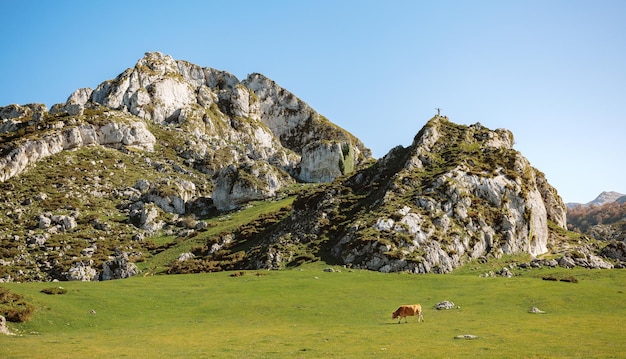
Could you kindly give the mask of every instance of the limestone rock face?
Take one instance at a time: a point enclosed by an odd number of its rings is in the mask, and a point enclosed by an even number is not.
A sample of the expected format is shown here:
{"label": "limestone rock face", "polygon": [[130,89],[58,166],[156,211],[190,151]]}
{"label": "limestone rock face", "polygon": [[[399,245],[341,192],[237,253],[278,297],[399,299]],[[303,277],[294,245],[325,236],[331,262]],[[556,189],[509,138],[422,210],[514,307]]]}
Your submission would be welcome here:
{"label": "limestone rock face", "polygon": [[265,162],[259,161],[257,162],[247,163],[240,166],[231,165],[221,170],[218,174],[216,178],[213,194],[213,201],[218,210],[225,211],[234,209],[239,207],[243,204],[251,201],[264,199],[272,196],[280,189],[295,182],[291,177]]}
{"label": "limestone rock face", "polygon": [[316,141],[305,146],[302,151],[302,159],[298,167],[298,171],[297,178],[302,181],[309,182],[329,182],[337,177],[353,171],[355,162],[355,151],[359,151],[349,143],[342,143],[338,141]]}
{"label": "limestone rock face", "polygon": [[151,151],[156,140],[153,134],[149,132],[143,122],[132,122],[126,123],[112,122],[101,126],[86,124],[63,128],[49,132],[40,138],[27,139],[19,143],[0,158],[0,181],[3,182],[10,178],[19,174],[30,164],[63,151],[89,145],[96,144],[120,148],[124,146],[132,146]]}
{"label": "limestone rock face", "polygon": [[186,204],[197,197],[196,188],[193,182],[188,181],[181,179],[165,179],[158,183],[151,184],[145,196],[147,202],[151,202],[160,207],[163,211],[171,213],[184,214],[186,213]]}
{"label": "limestone rock face", "polygon": [[[381,161],[389,166],[402,166],[386,193],[381,204],[385,208],[393,208],[394,199],[412,192],[414,200],[396,213],[397,224],[392,227],[376,227],[380,237],[388,240],[363,241],[359,234],[347,233],[334,248],[336,255],[345,261],[379,271],[407,271],[419,273],[432,272],[447,273],[469,260],[488,255],[527,253],[536,256],[547,252],[549,218],[564,228],[565,205],[540,172],[536,171],[524,157],[512,148],[513,136],[508,130],[491,131],[478,124],[465,127],[452,124],[445,118],[437,117],[429,123],[402,157],[395,154]],[[376,219],[376,223],[390,219],[385,215]],[[430,173],[425,180],[423,171]],[[416,254],[415,260],[407,260]],[[415,187],[423,189],[415,191]]]}
{"label": "limestone rock face", "polygon": [[[158,53],[147,53],[133,69],[129,69],[113,80],[102,83],[92,94],[92,101],[114,109],[123,110],[156,123],[185,123],[197,137],[185,154],[207,172],[213,174],[232,163],[236,163],[247,157],[256,160],[265,160],[291,173],[298,164],[305,146],[320,141],[340,141],[349,145],[354,153],[355,164],[371,156],[370,151],[357,139],[346,131],[336,126],[313,110],[310,106],[263,75],[253,74],[241,82],[234,76],[226,72],[197,66],[184,61],[177,61],[169,56]],[[323,166],[328,169],[322,180],[312,176],[309,170],[311,159],[299,164],[309,181],[318,182],[332,179],[329,174],[342,174],[337,168],[337,156],[321,156],[317,153],[315,161],[317,167]],[[228,162],[207,167],[207,162],[215,163],[215,153],[208,148],[230,148]],[[323,158],[333,163],[321,164]],[[247,146],[232,146],[236,142]]]}
{"label": "limestone rock face", "polygon": [[67,275],[67,280],[72,281],[98,281],[98,274],[96,270],[90,265],[86,264],[82,262],[78,262],[68,270]]}
{"label": "limestone rock face", "polygon": [[120,146],[130,146],[139,147],[149,151],[153,151],[153,146],[156,140],[154,135],[147,130],[145,123],[141,122],[134,122],[129,124],[110,123],[102,126],[96,134],[99,144],[103,145]]}
{"label": "limestone rock face", "polygon": [[245,86],[253,91],[258,99],[260,118],[280,140],[284,146],[301,154],[304,147],[311,143],[324,140],[334,140],[345,143],[351,144],[354,148],[356,160],[371,157],[371,152],[357,139],[346,131],[338,127],[316,112],[307,104],[289,92],[278,86],[275,82],[260,74],[256,73],[250,75],[242,82]]}
{"label": "limestone rock face", "polygon": [[565,206],[554,188],[549,185],[542,173],[533,168],[527,160],[513,148],[513,136],[507,129],[490,130],[479,124],[468,126],[454,124],[444,117],[436,116],[422,129],[409,148],[397,147],[372,166],[354,174],[341,183],[295,202],[292,215],[276,233],[268,234],[264,243],[266,254],[255,262],[255,266],[274,268],[290,261],[290,256],[280,248],[304,245],[315,238],[331,238],[327,244],[333,257],[346,265],[384,272],[447,273],[473,259],[521,253],[537,256],[547,252],[549,234],[548,219],[565,228]]}
{"label": "limestone rock face", "polygon": [[566,206],[561,198],[556,191],[547,181],[544,174],[541,171],[535,170],[537,188],[540,193],[546,208],[547,216],[561,228],[566,228],[567,222],[566,216],[567,212],[562,210]]}
{"label": "limestone rock face", "polygon": [[54,106],[50,111],[52,113],[62,113],[64,112],[71,116],[82,115],[84,111],[85,107],[89,100],[93,91],[92,89],[88,88],[81,88],[72,93],[68,98],[65,104],[58,104]]}
{"label": "limestone rock face", "polygon": [[[354,166],[371,157],[371,153],[357,138],[332,123],[316,112],[307,104],[269,79],[259,74],[251,74],[244,82],[227,72],[195,65],[158,52],[150,52],[114,79],[103,82],[94,90],[88,88],[78,89],[68,97],[66,103],[54,105],[49,114],[37,105],[18,106],[13,105],[0,109],[0,132],[13,132],[27,124],[47,119],[49,131],[45,135],[23,141],[4,150],[0,162],[0,181],[4,181],[20,173],[30,164],[65,150],[96,144],[117,148],[136,147],[149,151],[153,150],[156,139],[145,123],[160,125],[184,131],[185,143],[177,148],[178,154],[190,166],[212,176],[230,165],[250,161],[263,161],[296,178],[310,182],[325,182],[353,170]],[[256,193],[274,193],[273,189]]]}
{"label": "limestone rock face", "polygon": [[[133,69],[129,69],[113,80],[102,83],[92,94],[91,101],[115,109],[126,111],[155,123],[176,123],[196,135],[188,140],[186,149],[180,154],[198,169],[217,178],[214,193],[214,201],[218,209],[231,209],[250,200],[273,196],[285,177],[281,174],[260,178],[260,183],[267,184],[268,188],[240,182],[251,167],[232,166],[242,162],[258,162],[257,166],[265,167],[269,164],[278,168],[265,170],[260,173],[276,173],[285,171],[297,179],[309,182],[328,182],[338,176],[351,172],[357,164],[371,156],[370,151],[356,138],[315,112],[310,106],[263,75],[253,74],[241,82],[232,74],[175,60],[169,56],[158,53],[147,53]],[[243,176],[236,177],[234,173],[241,171]]]}
{"label": "limestone rock face", "polygon": [[101,276],[101,280],[124,279],[136,275],[139,271],[136,265],[130,261],[127,252],[117,251],[115,256],[110,260],[103,263],[103,270]]}
{"label": "limestone rock face", "polygon": [[22,106],[14,104],[4,107],[0,107],[0,134],[14,132],[27,125],[37,123],[41,121],[47,111],[47,107],[42,104],[30,104]]}

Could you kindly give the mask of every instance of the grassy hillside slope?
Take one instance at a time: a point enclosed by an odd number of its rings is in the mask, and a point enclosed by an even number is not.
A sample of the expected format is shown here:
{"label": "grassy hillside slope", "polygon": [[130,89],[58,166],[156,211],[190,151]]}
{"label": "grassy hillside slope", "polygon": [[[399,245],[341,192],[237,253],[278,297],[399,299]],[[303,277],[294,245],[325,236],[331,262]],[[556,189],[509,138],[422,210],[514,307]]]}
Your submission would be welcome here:
{"label": "grassy hillside slope", "polygon": [[[59,283],[69,291],[63,295],[47,295],[39,292],[53,283],[11,283],[2,285],[13,291],[25,295],[37,308],[34,319],[24,324],[10,324],[17,336],[0,336],[0,358],[59,358],[87,356],[97,358],[190,358],[370,358],[443,357],[466,358],[484,357],[513,358],[526,357],[601,358],[622,357],[626,350],[626,334],[622,327],[626,312],[626,272],[615,270],[604,271],[551,269],[534,270],[513,278],[479,278],[478,273],[489,269],[476,263],[456,274],[432,275],[387,274],[367,271],[322,272],[323,264],[315,263],[290,270],[266,272],[224,272],[204,274],[140,277],[104,282],[73,282]],[[396,324],[390,314],[398,305],[418,302],[425,308],[424,324],[410,317],[408,324]],[[579,283],[540,280],[540,276],[549,274],[556,277],[575,276]],[[443,300],[453,301],[460,309],[437,311],[432,306]],[[479,335],[478,340],[456,340],[452,338],[461,334]],[[535,305],[547,314],[528,314],[528,309]]]}

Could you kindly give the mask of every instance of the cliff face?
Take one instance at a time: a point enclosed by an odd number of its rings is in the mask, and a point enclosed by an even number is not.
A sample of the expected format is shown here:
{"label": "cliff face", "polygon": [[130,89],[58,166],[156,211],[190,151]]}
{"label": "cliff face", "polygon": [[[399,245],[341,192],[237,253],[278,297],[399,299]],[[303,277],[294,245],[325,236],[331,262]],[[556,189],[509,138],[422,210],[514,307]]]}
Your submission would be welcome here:
{"label": "cliff face", "polygon": [[105,124],[83,123],[76,121],[48,120],[44,130],[35,135],[22,137],[10,143],[5,143],[1,153],[0,164],[0,181],[3,182],[23,172],[26,168],[42,159],[56,154],[62,151],[90,145],[100,145],[118,148],[123,146],[139,148],[148,151],[152,151],[156,139],[152,133],[148,131],[144,122],[125,116],[116,116],[116,119],[103,117]]}
{"label": "cliff face", "polygon": [[296,201],[293,214],[281,229],[266,237],[265,254],[256,260],[255,265],[262,267],[279,267],[293,258],[283,250],[287,237],[294,247],[322,239],[328,255],[343,264],[385,272],[398,271],[446,273],[472,259],[505,254],[527,253],[537,256],[547,252],[549,234],[548,221],[553,221],[558,227],[565,228],[565,206],[555,190],[547,182],[542,173],[534,169],[522,155],[513,149],[513,135],[507,130],[490,130],[478,124],[470,126],[457,125],[442,117],[434,117],[419,133],[410,147],[394,149],[372,166],[356,173],[341,184],[335,183],[322,191]]}

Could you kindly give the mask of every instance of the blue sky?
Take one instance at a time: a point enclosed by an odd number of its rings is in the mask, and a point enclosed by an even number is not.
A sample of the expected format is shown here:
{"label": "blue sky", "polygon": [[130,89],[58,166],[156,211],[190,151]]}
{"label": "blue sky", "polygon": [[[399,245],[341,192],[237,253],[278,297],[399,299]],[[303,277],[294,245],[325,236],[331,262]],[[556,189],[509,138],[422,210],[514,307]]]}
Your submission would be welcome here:
{"label": "blue sky", "polygon": [[2,20],[0,31],[0,107],[10,104],[43,103],[49,106],[64,101],[76,88],[94,87],[135,64],[146,51],[157,51],[203,66],[228,71],[243,80],[249,73],[260,72],[295,94],[332,121],[358,136],[379,158],[397,145],[408,146],[421,127],[436,113],[436,106],[455,123],[468,124],[479,122],[490,128],[507,128],[515,134],[515,147],[543,172],[566,202],[589,202],[605,189],[626,193],[626,0],[532,0],[352,1],[348,0],[252,1],[34,1],[0,1]]}

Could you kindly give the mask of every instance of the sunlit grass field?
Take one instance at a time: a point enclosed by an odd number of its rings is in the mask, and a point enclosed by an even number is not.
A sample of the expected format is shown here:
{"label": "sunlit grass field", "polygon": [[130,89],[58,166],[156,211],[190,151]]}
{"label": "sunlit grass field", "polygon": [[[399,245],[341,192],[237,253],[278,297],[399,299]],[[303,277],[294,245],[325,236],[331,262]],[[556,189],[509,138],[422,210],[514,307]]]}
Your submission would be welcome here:
{"label": "sunlit grass field", "polygon": [[[611,358],[626,357],[626,293],[626,270],[533,270],[512,278],[482,278],[472,271],[443,275],[388,274],[335,267],[341,272],[323,272],[325,265],[317,263],[289,270],[266,272],[248,271],[239,276],[231,276],[232,272],[186,275],[140,277],[104,282],[12,283],[3,285],[12,291],[22,294],[38,307],[32,320],[21,324],[9,323],[16,336],[0,336],[0,357],[5,358],[321,358]],[[400,304],[422,303],[426,322],[419,323],[411,316],[405,325],[391,319],[391,314]],[[578,283],[541,280],[544,274],[577,277]],[[64,295],[46,295],[39,290],[59,284],[68,290]],[[453,301],[460,309],[437,311],[432,306],[443,300]],[[480,337],[475,340],[460,340],[453,337],[469,333]],[[531,314],[527,311],[533,306],[544,310],[546,314]]]}

